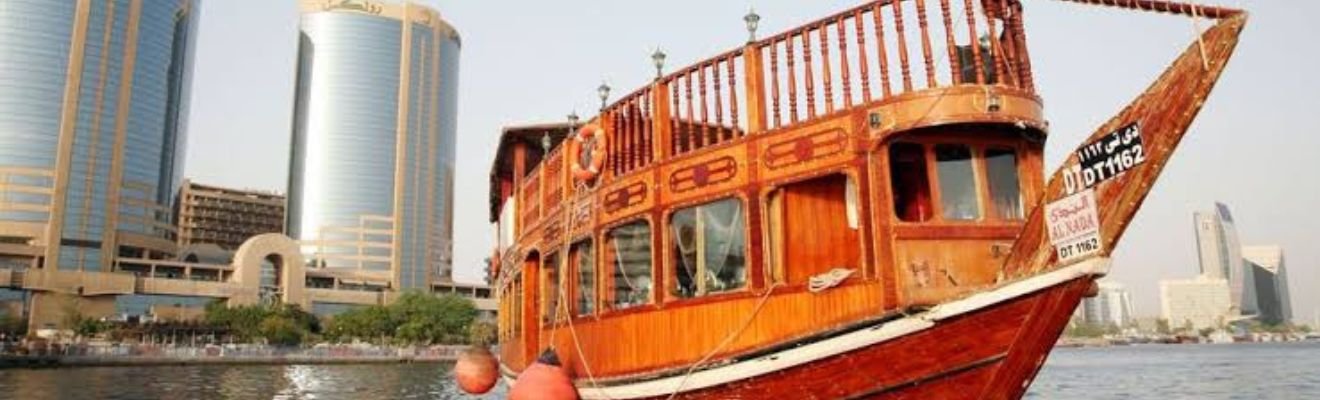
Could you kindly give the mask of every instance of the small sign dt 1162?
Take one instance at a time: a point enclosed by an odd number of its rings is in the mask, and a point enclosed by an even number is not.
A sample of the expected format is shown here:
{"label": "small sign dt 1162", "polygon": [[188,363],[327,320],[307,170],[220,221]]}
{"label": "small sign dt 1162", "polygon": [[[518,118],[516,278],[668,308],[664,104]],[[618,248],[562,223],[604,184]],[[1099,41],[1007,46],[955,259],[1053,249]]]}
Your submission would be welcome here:
{"label": "small sign dt 1162", "polygon": [[1111,179],[1144,162],[1145,154],[1139,123],[1134,122],[1083,146],[1075,152],[1079,163],[1064,171],[1065,192],[1069,195],[1076,193],[1080,190],[1091,188],[1104,181]]}

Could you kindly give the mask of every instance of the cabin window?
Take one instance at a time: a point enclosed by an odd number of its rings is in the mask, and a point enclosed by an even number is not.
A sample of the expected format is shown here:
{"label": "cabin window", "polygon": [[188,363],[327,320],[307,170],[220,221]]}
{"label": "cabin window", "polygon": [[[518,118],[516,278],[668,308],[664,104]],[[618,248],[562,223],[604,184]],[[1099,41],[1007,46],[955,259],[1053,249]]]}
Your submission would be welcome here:
{"label": "cabin window", "polygon": [[987,178],[994,216],[1000,219],[1009,220],[1019,220],[1024,218],[1024,212],[1022,204],[1016,154],[1012,149],[991,147],[986,149],[985,153]]}
{"label": "cabin window", "polygon": [[929,220],[932,214],[930,187],[928,179],[926,158],[923,146],[913,143],[895,143],[890,146],[889,160],[890,164],[891,187],[893,191],[895,215],[902,221],[917,222]]}
{"label": "cabin window", "polygon": [[682,299],[739,289],[746,286],[747,276],[745,253],[745,214],[741,201],[731,198],[675,211],[670,217],[670,247],[671,259],[676,261],[672,294]]}
{"label": "cabin window", "polygon": [[547,255],[544,259],[541,268],[543,278],[541,288],[543,310],[542,319],[544,323],[551,323],[557,319],[558,310],[560,295],[559,266],[558,253]]}
{"label": "cabin window", "polygon": [[573,245],[570,251],[571,262],[574,266],[576,278],[575,306],[574,304],[575,316],[588,315],[594,312],[595,298],[595,253],[593,244],[589,239]]}
{"label": "cabin window", "polygon": [[772,192],[769,203],[769,220],[773,255],[776,267],[772,270],[772,280],[793,284],[806,284],[812,277],[835,268],[858,269],[861,248],[857,213],[856,188],[851,179],[844,174],[835,174],[786,185]]}
{"label": "cabin window", "polygon": [[612,294],[610,304],[613,309],[624,309],[648,303],[650,301],[652,286],[652,273],[651,230],[647,221],[637,221],[611,229],[607,235],[609,248],[609,264],[613,274],[610,280]]}
{"label": "cabin window", "polygon": [[946,220],[980,220],[980,212],[974,168],[972,151],[968,146],[955,144],[939,144],[935,146],[936,169],[939,185],[941,212],[942,217]]}

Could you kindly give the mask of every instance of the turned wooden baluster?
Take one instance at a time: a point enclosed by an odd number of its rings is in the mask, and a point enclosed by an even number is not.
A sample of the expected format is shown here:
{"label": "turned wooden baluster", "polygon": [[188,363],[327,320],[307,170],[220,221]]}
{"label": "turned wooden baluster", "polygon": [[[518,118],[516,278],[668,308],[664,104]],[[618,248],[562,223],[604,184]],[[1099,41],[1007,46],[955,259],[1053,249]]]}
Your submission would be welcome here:
{"label": "turned wooden baluster", "polygon": [[884,27],[881,4],[877,1],[872,10],[875,33],[877,40],[879,64],[879,71],[881,80],[882,98],[888,98],[891,94],[891,89],[888,66],[887,52],[884,33]]}
{"label": "turned wooden baluster", "polygon": [[630,129],[633,135],[632,144],[630,151],[633,162],[631,168],[633,171],[643,165],[643,159],[644,139],[642,133],[640,102],[640,98],[634,98],[629,101],[630,125]]}
{"label": "turned wooden baluster", "polygon": [[609,153],[610,157],[609,161],[612,173],[616,176],[622,174],[623,158],[622,149],[624,148],[622,131],[620,133],[621,123],[620,118],[617,112],[612,111],[608,113],[609,115],[609,123],[610,127],[608,144],[610,149]]}
{"label": "turned wooden baluster", "polygon": [[946,46],[949,59],[949,64],[951,71],[951,81],[953,85],[962,84],[961,73],[961,64],[958,58],[956,44],[953,31],[954,29],[951,12],[950,0],[940,0],[941,4],[941,10],[943,21],[946,40]]}
{"label": "turned wooden baluster", "polygon": [[1034,93],[1034,79],[1032,74],[1031,61],[1026,43],[1025,31],[1023,26],[1022,7],[1020,3],[1013,3],[1011,9],[1011,21],[1014,44],[1017,50],[1019,77],[1022,88]]}
{"label": "turned wooden baluster", "polygon": [[807,115],[808,119],[814,118],[816,114],[814,96],[814,75],[812,67],[812,53],[810,40],[809,38],[810,30],[805,27],[802,33],[803,55],[805,84],[807,107]]}
{"label": "turned wooden baluster", "polygon": [[715,137],[711,144],[723,142],[723,128],[724,124],[723,115],[723,98],[721,90],[721,82],[722,72],[719,67],[719,59],[710,63],[710,67],[712,71],[714,106],[715,121],[714,130]]}
{"label": "turned wooden baluster", "polygon": [[631,130],[632,126],[631,115],[626,103],[621,103],[621,107],[619,111],[622,136],[623,147],[622,150],[622,162],[621,173],[625,174],[632,170],[633,162],[634,138]]}
{"label": "turned wooden baluster", "polygon": [[706,70],[706,65],[700,65],[698,68],[699,81],[700,113],[701,134],[697,141],[698,148],[704,148],[709,138],[709,129],[710,125],[708,119],[707,87]]}
{"label": "turned wooden baluster", "polygon": [[797,103],[796,86],[796,77],[795,56],[796,50],[794,47],[794,35],[790,34],[786,39],[785,43],[786,55],[787,59],[788,79],[787,84],[789,103],[790,123],[796,123],[798,120]]}
{"label": "turned wooden baluster", "polygon": [[836,23],[837,30],[836,39],[839,44],[840,64],[841,64],[840,73],[840,77],[842,81],[843,98],[845,108],[852,106],[850,77],[845,24],[845,18],[840,18]]}
{"label": "turned wooden baluster", "polygon": [[986,79],[983,62],[980,50],[980,46],[977,34],[974,6],[971,0],[964,0],[966,9],[965,12],[967,19],[970,42],[972,50],[974,66],[978,84],[986,84]]}
{"label": "turned wooden baluster", "polygon": [[988,27],[989,40],[991,49],[991,55],[993,70],[993,82],[987,82],[992,84],[1003,82],[1003,74],[1004,68],[1000,68],[1004,61],[1003,55],[1001,54],[1002,50],[1000,49],[995,19],[992,15],[989,8],[982,2],[982,11],[986,19]]}
{"label": "turned wooden baluster", "polygon": [[829,55],[829,47],[827,23],[823,23],[818,26],[817,32],[820,42],[822,66],[822,75],[823,95],[825,102],[826,110],[826,114],[831,114],[834,110],[834,103],[832,87],[832,74],[831,61]]}
{"label": "turned wooden baluster", "polygon": [[671,107],[667,116],[670,127],[669,133],[670,137],[671,154],[676,155],[681,154],[687,150],[680,150],[682,144],[678,137],[680,125],[678,124],[676,116],[680,114],[679,101],[679,85],[672,80],[669,85],[671,96]]}
{"label": "turned wooden baluster", "polygon": [[773,121],[773,126],[777,128],[781,125],[779,82],[778,47],[779,41],[772,41],[769,46],[770,50],[770,64],[771,72],[769,81],[771,84],[771,98]]}
{"label": "turned wooden baluster", "polygon": [[684,130],[686,134],[687,151],[692,151],[696,149],[698,145],[696,141],[697,132],[695,124],[696,119],[694,110],[694,106],[692,82],[692,71],[685,72],[686,88],[685,92],[686,102],[686,111],[687,118],[685,122],[686,126]]}
{"label": "turned wooden baluster", "polygon": [[922,43],[923,60],[926,74],[927,87],[932,88],[936,87],[935,73],[934,68],[932,52],[932,47],[929,35],[929,31],[925,4],[926,0],[915,0]]}
{"label": "turned wooden baluster", "polygon": [[653,127],[651,122],[654,116],[652,112],[651,95],[650,90],[646,90],[641,97],[643,105],[639,112],[643,117],[638,119],[642,127],[643,145],[642,152],[643,166],[649,165],[653,161],[654,141],[654,134]]}
{"label": "turned wooden baluster", "polygon": [[1001,49],[1005,55],[1004,73],[1010,76],[1012,85],[1016,87],[1022,87],[1021,82],[1020,72],[1017,68],[1020,58],[1012,32],[1011,25],[1011,15],[1007,0],[999,0],[998,16],[1004,21],[1004,32],[1001,34],[1006,38],[1001,43],[1005,48]]}
{"label": "turned wooden baluster", "polygon": [[859,64],[860,84],[862,92],[862,98],[864,103],[871,101],[871,95],[869,79],[869,60],[866,48],[864,25],[862,17],[863,13],[859,8],[853,14],[859,57]]}
{"label": "turned wooden baluster", "polygon": [[735,56],[729,55],[725,61],[727,69],[729,88],[729,97],[731,124],[730,138],[735,136],[733,135],[741,136],[746,133],[738,129],[739,123],[737,89],[735,62]]}
{"label": "turned wooden baluster", "polygon": [[895,27],[897,35],[897,40],[904,93],[912,91],[912,86],[905,31],[902,10],[901,1],[893,1],[892,3],[895,20]]}

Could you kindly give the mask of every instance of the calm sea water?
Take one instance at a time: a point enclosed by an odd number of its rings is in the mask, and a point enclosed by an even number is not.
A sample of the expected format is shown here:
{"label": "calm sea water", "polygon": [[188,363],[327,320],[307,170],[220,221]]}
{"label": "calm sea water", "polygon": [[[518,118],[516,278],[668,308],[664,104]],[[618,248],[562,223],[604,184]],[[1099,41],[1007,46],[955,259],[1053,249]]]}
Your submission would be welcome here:
{"label": "calm sea water", "polygon": [[[1152,345],[1056,350],[1029,392],[1029,399],[1320,399],[1320,343],[1213,345]],[[453,387],[447,366],[435,364],[287,366],[227,366],[82,368],[0,371],[0,399],[46,400],[53,399],[467,399]],[[485,398],[502,398],[503,388]]]}

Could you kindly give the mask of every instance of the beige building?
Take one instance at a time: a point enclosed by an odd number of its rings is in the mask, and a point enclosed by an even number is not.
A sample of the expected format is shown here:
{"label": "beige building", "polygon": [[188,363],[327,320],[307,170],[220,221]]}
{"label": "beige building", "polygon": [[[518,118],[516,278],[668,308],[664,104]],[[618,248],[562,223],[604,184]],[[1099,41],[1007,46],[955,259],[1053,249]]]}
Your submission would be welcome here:
{"label": "beige building", "polygon": [[1162,310],[1162,317],[1167,320],[1171,328],[1176,329],[1190,325],[1193,329],[1214,328],[1224,327],[1235,319],[1230,298],[1229,280],[1212,278],[1200,274],[1197,278],[1182,280],[1164,280],[1160,282],[1160,290]]}
{"label": "beige building", "polygon": [[249,190],[240,190],[200,184],[186,179],[181,187],[176,208],[178,225],[178,247],[184,248],[190,245],[214,244],[225,250],[236,250],[246,239],[265,233],[283,233],[285,197],[277,193]]}

